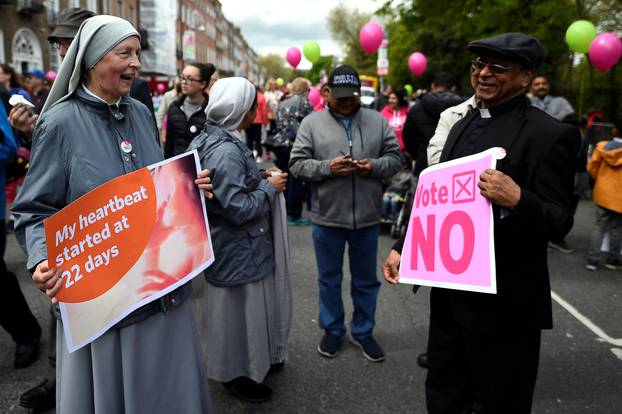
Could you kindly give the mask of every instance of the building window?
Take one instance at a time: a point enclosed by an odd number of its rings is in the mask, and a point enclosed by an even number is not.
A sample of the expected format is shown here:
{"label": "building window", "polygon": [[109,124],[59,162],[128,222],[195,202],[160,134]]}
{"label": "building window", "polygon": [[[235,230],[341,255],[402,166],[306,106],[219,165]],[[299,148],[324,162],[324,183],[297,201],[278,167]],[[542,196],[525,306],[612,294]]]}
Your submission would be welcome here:
{"label": "building window", "polygon": [[110,0],[102,0],[102,14],[109,15],[110,13]]}
{"label": "building window", "polygon": [[80,6],[80,0],[70,0],[68,3],[68,8],[72,8],[76,7],[79,8]]}
{"label": "building window", "polygon": [[34,67],[43,69],[43,62],[41,46],[36,35],[32,30],[23,27],[17,30],[13,37],[12,46],[13,67],[20,73],[24,73]]}
{"label": "building window", "polygon": [[[97,13],[97,0],[87,0],[86,5],[86,9],[87,9],[94,12],[95,13]],[[79,4],[79,1],[78,2]]]}
{"label": "building window", "polygon": [[60,59],[58,54],[58,50],[53,47],[50,45],[48,46],[49,50],[49,65],[51,70],[58,71],[60,67]]}
{"label": "building window", "polygon": [[4,45],[3,31],[1,29],[0,32],[0,62],[6,62],[5,58]]}
{"label": "building window", "polygon": [[117,0],[117,11],[116,15],[119,17],[123,18],[123,1],[121,0]]}
{"label": "building window", "polygon": [[135,7],[129,6],[128,11],[128,21],[129,21],[135,26],[136,26],[134,10],[134,8]]}
{"label": "building window", "polygon": [[49,26],[55,26],[57,22],[57,19],[60,8],[60,5],[58,0],[48,0],[46,9],[47,11],[47,22]]}

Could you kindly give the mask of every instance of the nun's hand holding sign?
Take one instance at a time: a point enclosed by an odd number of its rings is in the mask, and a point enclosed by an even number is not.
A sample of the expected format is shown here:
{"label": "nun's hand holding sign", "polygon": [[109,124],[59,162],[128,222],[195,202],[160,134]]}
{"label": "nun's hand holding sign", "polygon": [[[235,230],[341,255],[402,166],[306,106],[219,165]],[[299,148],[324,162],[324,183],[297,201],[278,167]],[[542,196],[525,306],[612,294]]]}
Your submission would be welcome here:
{"label": "nun's hand holding sign", "polygon": [[213,187],[211,180],[209,176],[209,170],[205,169],[200,171],[195,182],[195,183],[203,193],[206,198],[210,200],[213,199],[214,195],[212,191]]}

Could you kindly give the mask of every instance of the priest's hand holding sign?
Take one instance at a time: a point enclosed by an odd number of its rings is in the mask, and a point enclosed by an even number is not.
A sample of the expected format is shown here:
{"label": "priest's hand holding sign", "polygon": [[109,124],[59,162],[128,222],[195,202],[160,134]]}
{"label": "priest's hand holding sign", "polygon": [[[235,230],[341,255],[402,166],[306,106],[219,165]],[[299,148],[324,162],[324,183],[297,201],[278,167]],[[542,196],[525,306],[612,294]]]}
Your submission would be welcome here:
{"label": "priest's hand holding sign", "polygon": [[512,208],[516,206],[520,200],[521,194],[521,189],[512,179],[512,178],[497,170],[492,169],[488,169],[480,175],[480,179],[478,186],[480,190],[480,194],[491,201],[494,204],[506,208]]}

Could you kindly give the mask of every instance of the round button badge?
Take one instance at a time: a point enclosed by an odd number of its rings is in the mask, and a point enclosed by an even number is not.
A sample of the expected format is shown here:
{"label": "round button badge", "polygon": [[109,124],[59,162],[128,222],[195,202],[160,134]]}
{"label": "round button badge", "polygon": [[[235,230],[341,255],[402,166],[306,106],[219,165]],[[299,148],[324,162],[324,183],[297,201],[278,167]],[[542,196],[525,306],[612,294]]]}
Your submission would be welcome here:
{"label": "round button badge", "polygon": [[197,131],[197,127],[194,125],[193,124],[190,128],[190,132],[193,133],[195,133]]}
{"label": "round button badge", "polygon": [[121,148],[124,153],[130,153],[132,150],[132,146],[130,142],[126,140],[121,143]]}

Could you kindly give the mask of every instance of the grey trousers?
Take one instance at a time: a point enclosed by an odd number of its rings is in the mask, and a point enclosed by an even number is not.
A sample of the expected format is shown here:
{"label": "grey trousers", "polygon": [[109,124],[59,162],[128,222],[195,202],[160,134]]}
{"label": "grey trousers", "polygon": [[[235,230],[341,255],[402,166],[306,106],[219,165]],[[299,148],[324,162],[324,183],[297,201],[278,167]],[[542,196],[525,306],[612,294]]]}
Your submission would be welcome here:
{"label": "grey trousers", "polygon": [[618,213],[596,205],[596,218],[591,238],[590,249],[588,255],[588,260],[594,262],[600,262],[601,247],[605,234],[609,233],[609,247],[608,261],[619,261],[622,244],[622,213]]}

